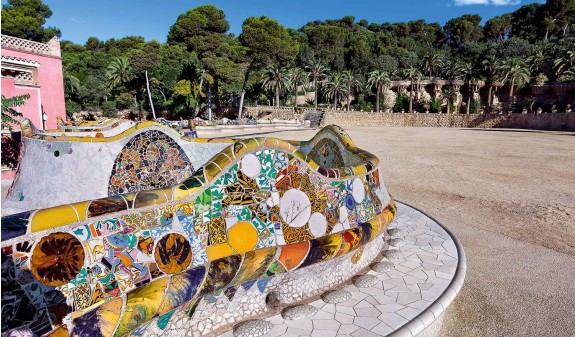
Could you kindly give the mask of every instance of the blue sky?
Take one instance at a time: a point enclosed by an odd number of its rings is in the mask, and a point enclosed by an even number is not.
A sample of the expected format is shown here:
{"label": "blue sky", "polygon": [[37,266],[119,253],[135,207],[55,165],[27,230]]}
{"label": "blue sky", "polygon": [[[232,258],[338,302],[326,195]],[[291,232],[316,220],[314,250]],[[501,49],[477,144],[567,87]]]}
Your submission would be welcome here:
{"label": "blue sky", "polygon": [[449,19],[468,13],[481,15],[485,19],[513,11],[525,4],[545,1],[529,0],[282,0],[215,0],[209,1],[187,0],[100,0],[96,1],[76,0],[43,0],[53,10],[53,15],[46,23],[62,30],[62,39],[83,44],[91,35],[103,40],[131,35],[143,36],[148,40],[155,39],[164,43],[169,29],[176,20],[178,15],[197,6],[210,3],[224,10],[231,27],[230,32],[237,34],[241,33],[241,24],[247,17],[264,15],[277,20],[286,27],[299,28],[309,21],[331,19],[337,19],[347,15],[355,16],[357,21],[361,19],[379,23],[408,21],[422,18],[429,22],[438,22],[443,25]]}

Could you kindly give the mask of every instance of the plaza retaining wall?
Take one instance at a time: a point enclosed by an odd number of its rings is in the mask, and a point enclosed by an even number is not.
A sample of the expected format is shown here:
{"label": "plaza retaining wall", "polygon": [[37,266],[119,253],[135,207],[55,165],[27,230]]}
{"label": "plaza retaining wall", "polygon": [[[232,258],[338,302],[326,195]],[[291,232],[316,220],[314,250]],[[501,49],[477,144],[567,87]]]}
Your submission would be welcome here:
{"label": "plaza retaining wall", "polygon": [[414,114],[363,112],[352,111],[350,112],[336,111],[326,111],[323,120],[324,125],[336,124],[342,126],[376,126],[433,127],[476,128],[510,128],[527,129],[550,130],[575,131],[575,113],[513,114],[474,114],[466,115],[414,113]]}
{"label": "plaza retaining wall", "polygon": [[[367,126],[408,127],[443,127],[466,128],[507,128],[568,131],[575,131],[575,112],[511,114],[469,114],[405,113],[374,112],[358,111],[347,111],[327,109],[320,109],[323,114],[321,126],[334,124],[341,126]],[[317,110],[310,108],[277,107],[269,106],[245,107],[245,112],[253,118],[284,119],[284,120],[304,118],[308,112],[313,112]]]}

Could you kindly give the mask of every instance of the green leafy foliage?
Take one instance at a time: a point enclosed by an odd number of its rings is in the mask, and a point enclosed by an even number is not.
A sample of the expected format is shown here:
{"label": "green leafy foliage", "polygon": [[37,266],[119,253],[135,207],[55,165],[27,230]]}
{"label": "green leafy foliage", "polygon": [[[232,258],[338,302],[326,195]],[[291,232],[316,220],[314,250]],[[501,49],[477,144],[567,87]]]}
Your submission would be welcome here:
{"label": "green leafy foliage", "polygon": [[[229,33],[229,25],[224,11],[212,5],[199,6],[179,15],[169,30],[167,42],[147,41],[138,35],[104,41],[92,36],[83,45],[62,41],[62,51],[67,111],[90,108],[103,109],[106,102],[114,101],[118,110],[130,109],[140,116],[140,109],[150,110],[144,73],[148,74],[152,101],[168,118],[176,116],[186,118],[205,111],[209,99],[215,112],[238,108],[243,93],[247,104],[265,104],[274,101],[292,105],[308,91],[307,103],[317,107],[338,105],[347,109],[384,110],[385,86],[377,86],[367,81],[375,71],[385,73],[389,80],[408,80],[414,83],[420,79],[460,79],[466,81],[465,89],[476,80],[485,81],[492,94],[484,104],[490,110],[495,86],[504,81],[514,92],[531,83],[546,82],[575,82],[575,47],[574,2],[570,0],[548,0],[543,4],[526,5],[513,12],[494,17],[483,24],[479,15],[467,14],[447,21],[444,26],[419,20],[393,23],[377,23],[346,16],[340,19],[309,22],[299,29],[289,29],[270,17],[249,17],[243,23],[240,36]],[[426,105],[415,102],[408,87],[408,96],[399,98],[393,111],[429,109],[435,111],[434,101]],[[3,9],[21,6],[36,8],[36,15],[49,15],[49,9],[40,0],[9,0]],[[510,76],[508,62],[513,59],[521,59],[528,73],[515,71],[515,80]],[[284,70],[281,81],[270,79],[270,67]],[[29,30],[40,32],[30,38],[45,40],[37,27]],[[469,101],[462,104],[471,111],[473,102]],[[456,98],[449,98],[451,113]],[[2,16],[4,33],[6,14]],[[45,21],[37,18],[41,28]],[[340,82],[345,83],[340,91]],[[446,104],[447,96],[441,102]]]}
{"label": "green leafy foliage", "polygon": [[60,36],[61,34],[59,29],[52,27],[43,28],[47,18],[51,18],[52,12],[48,6],[42,3],[42,0],[8,0],[2,5],[1,26],[2,34],[8,35],[40,42],[45,42],[56,36]]}
{"label": "green leafy foliage", "polygon": [[14,124],[18,124],[22,114],[13,108],[16,108],[25,105],[26,101],[30,98],[30,94],[21,95],[7,98],[3,95],[1,96],[2,116],[2,120],[1,125],[2,129],[12,130]]}

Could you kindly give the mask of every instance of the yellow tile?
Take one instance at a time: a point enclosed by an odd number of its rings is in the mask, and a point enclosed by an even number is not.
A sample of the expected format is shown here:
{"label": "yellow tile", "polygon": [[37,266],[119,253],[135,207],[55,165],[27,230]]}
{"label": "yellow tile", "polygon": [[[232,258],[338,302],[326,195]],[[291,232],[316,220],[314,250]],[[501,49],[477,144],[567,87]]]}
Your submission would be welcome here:
{"label": "yellow tile", "polygon": [[231,158],[227,156],[228,155],[220,152],[216,155],[215,155],[211,161],[215,163],[222,169],[229,165],[231,161]]}
{"label": "yellow tile", "polygon": [[226,243],[221,244],[212,246],[208,246],[206,249],[208,260],[211,261],[224,257],[230,256],[236,254],[230,245]]}
{"label": "yellow tile", "polygon": [[367,173],[367,170],[365,166],[366,165],[360,164],[358,165],[353,166],[353,171],[355,175],[361,175]]}
{"label": "yellow tile", "polygon": [[75,210],[72,206],[68,205],[61,205],[63,206],[52,207],[54,208],[43,209],[35,212],[31,219],[30,224],[31,232],[37,232],[52,228],[54,228],[69,224],[74,222],[79,221],[77,214]]}
{"label": "yellow tile", "polygon": [[204,172],[206,179],[207,182],[211,182],[215,177],[215,176],[221,172],[221,171],[220,167],[213,162],[209,161],[204,167]]}
{"label": "yellow tile", "polygon": [[319,166],[314,160],[310,159],[309,159],[308,163],[313,170],[317,170],[319,167]]}
{"label": "yellow tile", "polygon": [[308,143],[307,141],[300,141],[288,140],[284,140],[287,142],[291,144],[296,147],[299,147]]}
{"label": "yellow tile", "polygon": [[237,142],[233,144],[233,149],[234,157],[236,158],[240,157],[245,153],[249,150],[248,149],[246,145],[241,142]]}
{"label": "yellow tile", "polygon": [[184,199],[190,196],[190,194],[188,190],[184,185],[180,184],[181,185],[174,186],[172,189],[172,199],[175,200],[179,200]]}
{"label": "yellow tile", "polygon": [[298,150],[293,153],[294,156],[302,160],[307,162],[308,158],[307,160],[307,155],[304,153]]}
{"label": "yellow tile", "polygon": [[296,151],[296,147],[295,147],[291,144],[287,142],[280,140],[278,140],[278,144],[280,148],[285,150],[286,151],[290,153],[294,153]]}
{"label": "yellow tile", "polygon": [[[251,139],[245,139],[241,141],[247,148],[249,152],[250,151],[257,149],[260,146],[258,140],[254,138],[249,138]],[[261,137],[260,139],[262,139]],[[263,145],[263,142],[262,143]]]}
{"label": "yellow tile", "polygon": [[227,147],[221,151],[220,150],[220,154],[224,155],[231,160],[235,159],[235,156],[233,150],[233,146],[229,146]]}
{"label": "yellow tile", "polygon": [[264,142],[264,146],[269,147],[278,147],[278,139],[274,138],[266,138]]}
{"label": "yellow tile", "polygon": [[253,250],[256,246],[258,242],[258,234],[256,228],[249,222],[241,221],[232,226],[228,231],[228,241],[233,248],[239,253],[244,253]]}
{"label": "yellow tile", "polygon": [[87,212],[86,211],[91,201],[84,201],[86,202],[81,202],[70,205],[77,211],[79,218],[79,220],[85,220]]}
{"label": "yellow tile", "polygon": [[150,191],[142,191],[137,194],[134,203],[134,208],[139,208],[154,205],[160,204],[168,201],[167,197],[163,190],[152,190]]}

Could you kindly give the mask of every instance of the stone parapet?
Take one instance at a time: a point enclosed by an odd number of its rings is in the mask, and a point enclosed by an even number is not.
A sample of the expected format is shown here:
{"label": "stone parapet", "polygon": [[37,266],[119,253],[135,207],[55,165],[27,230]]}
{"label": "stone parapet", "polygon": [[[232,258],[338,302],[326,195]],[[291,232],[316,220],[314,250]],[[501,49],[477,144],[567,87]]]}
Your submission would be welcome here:
{"label": "stone parapet", "polygon": [[391,113],[361,112],[353,111],[349,112],[331,111],[326,111],[324,115],[323,125],[328,125],[333,124],[343,126],[378,126],[431,127],[479,128],[513,128],[530,129],[575,131],[575,113],[536,114],[532,113],[528,114],[472,114],[468,115],[440,114],[423,114],[419,113],[411,114]]}
{"label": "stone parapet", "polygon": [[60,43],[57,37],[52,38],[48,43],[42,43],[33,41],[10,36],[6,35],[1,35],[1,45],[2,49],[9,49],[19,51],[27,52],[35,54],[48,56],[60,58],[61,56]]}

